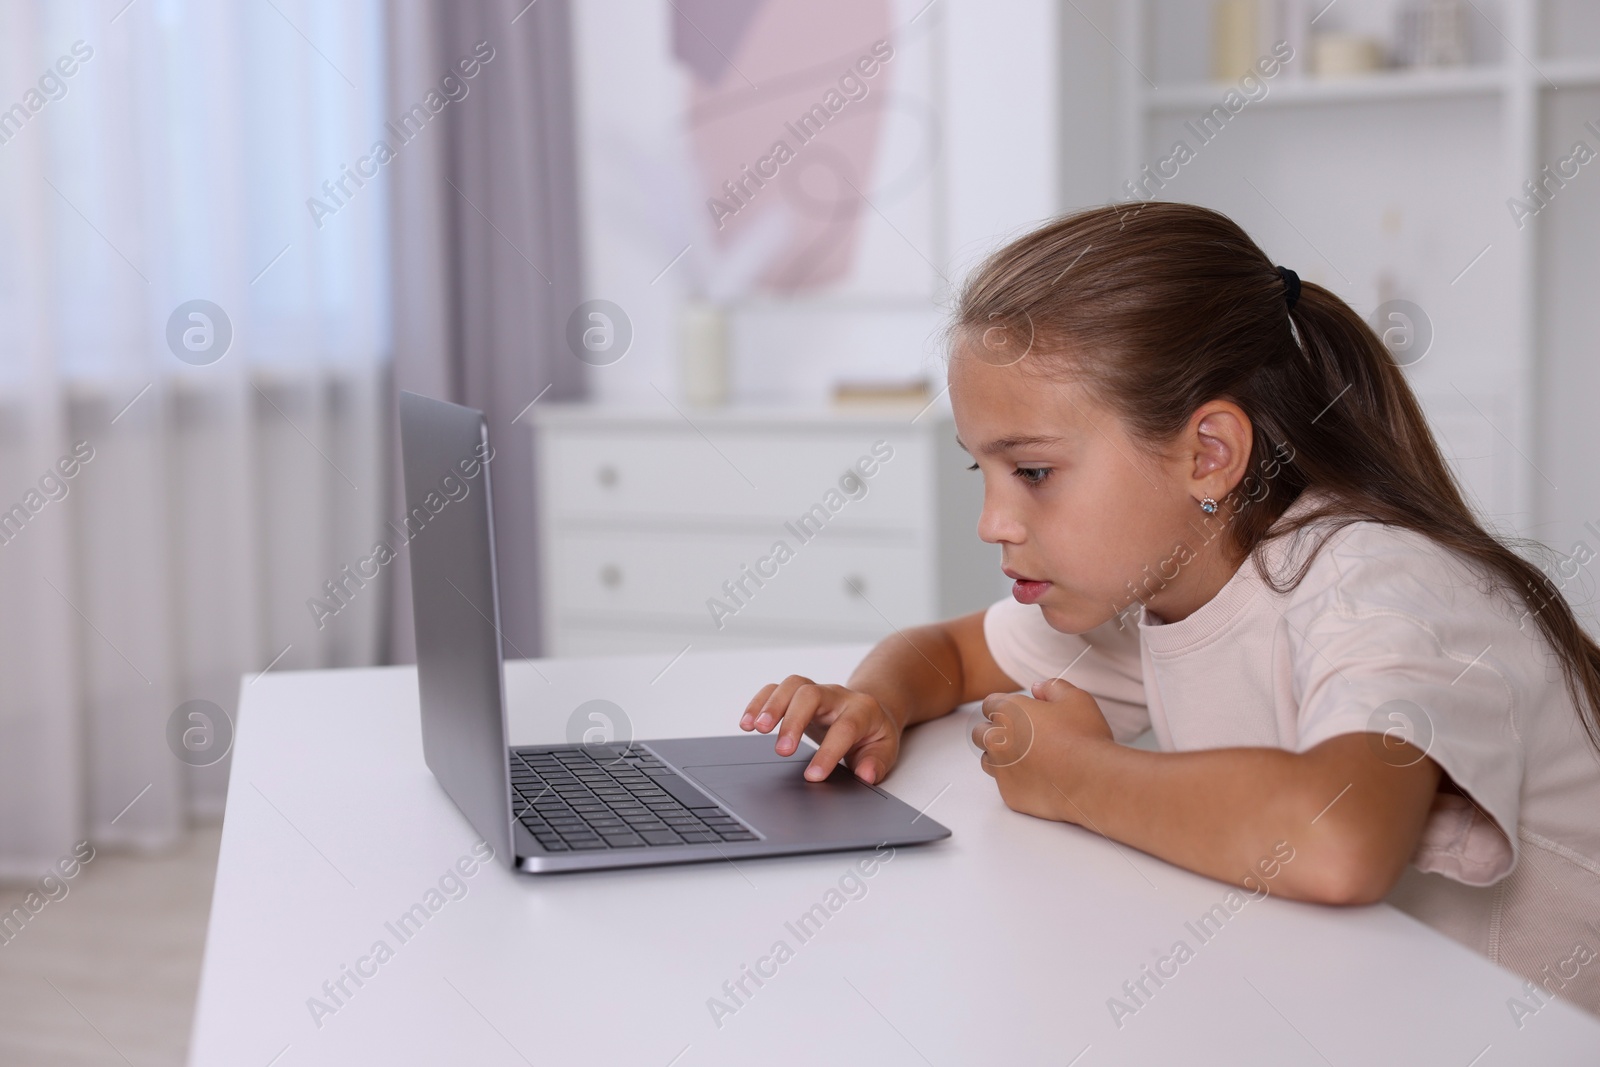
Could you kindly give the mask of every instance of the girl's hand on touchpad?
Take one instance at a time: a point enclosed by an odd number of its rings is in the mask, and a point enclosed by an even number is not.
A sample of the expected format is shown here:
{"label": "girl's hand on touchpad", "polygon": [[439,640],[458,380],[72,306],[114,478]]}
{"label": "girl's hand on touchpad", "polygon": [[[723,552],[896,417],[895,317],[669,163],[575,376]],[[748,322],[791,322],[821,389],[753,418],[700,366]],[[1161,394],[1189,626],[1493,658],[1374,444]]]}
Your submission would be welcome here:
{"label": "girl's hand on touchpad", "polygon": [[741,729],[768,732],[781,726],[774,750],[784,757],[797,751],[802,732],[819,743],[804,773],[808,781],[820,781],[828,777],[842,759],[858,777],[869,784],[881,781],[897,759],[901,731],[896,721],[873,696],[836,685],[819,684],[804,676],[792,675],[780,683],[765,685],[747,707],[740,723]]}

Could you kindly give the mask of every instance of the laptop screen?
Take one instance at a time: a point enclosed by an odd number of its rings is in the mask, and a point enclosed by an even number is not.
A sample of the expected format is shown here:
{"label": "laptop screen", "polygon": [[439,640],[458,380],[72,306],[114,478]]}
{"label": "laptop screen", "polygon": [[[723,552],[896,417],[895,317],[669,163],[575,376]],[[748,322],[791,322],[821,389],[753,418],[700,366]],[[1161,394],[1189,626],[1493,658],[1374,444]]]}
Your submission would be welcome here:
{"label": "laptop screen", "polygon": [[402,391],[399,400],[406,511],[404,525],[411,577],[423,748],[426,763],[445,790],[506,867],[514,865],[500,630],[490,481],[491,458],[486,420],[480,411]]}

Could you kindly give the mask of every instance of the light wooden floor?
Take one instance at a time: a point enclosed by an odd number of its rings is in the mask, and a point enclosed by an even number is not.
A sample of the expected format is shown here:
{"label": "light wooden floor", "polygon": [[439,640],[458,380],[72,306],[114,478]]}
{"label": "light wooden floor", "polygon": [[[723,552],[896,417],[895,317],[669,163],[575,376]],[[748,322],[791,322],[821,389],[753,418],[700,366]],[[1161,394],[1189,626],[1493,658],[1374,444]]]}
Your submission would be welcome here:
{"label": "light wooden floor", "polygon": [[[46,906],[9,944],[0,944],[0,1064],[72,1067],[184,1065],[186,1058],[220,838],[220,824],[195,827],[177,851],[149,858],[101,850],[72,882],[67,896]],[[7,910],[27,892],[26,886],[0,885],[0,905]]]}

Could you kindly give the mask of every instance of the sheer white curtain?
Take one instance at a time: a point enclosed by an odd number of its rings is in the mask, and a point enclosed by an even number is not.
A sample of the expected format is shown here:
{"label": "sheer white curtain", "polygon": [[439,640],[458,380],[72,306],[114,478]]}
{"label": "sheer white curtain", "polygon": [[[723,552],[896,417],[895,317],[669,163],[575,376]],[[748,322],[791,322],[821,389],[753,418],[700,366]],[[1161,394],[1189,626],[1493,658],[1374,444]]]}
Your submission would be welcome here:
{"label": "sheer white curtain", "polygon": [[234,719],[241,674],[376,661],[383,581],[360,576],[383,518],[382,383],[388,362],[387,181],[366,158],[385,121],[384,14],[378,0],[139,0],[109,3],[11,0],[0,5],[0,876],[35,877],[76,839],[156,848],[176,838],[190,811],[219,809],[228,761],[169,742],[169,722],[187,701],[211,701]]}

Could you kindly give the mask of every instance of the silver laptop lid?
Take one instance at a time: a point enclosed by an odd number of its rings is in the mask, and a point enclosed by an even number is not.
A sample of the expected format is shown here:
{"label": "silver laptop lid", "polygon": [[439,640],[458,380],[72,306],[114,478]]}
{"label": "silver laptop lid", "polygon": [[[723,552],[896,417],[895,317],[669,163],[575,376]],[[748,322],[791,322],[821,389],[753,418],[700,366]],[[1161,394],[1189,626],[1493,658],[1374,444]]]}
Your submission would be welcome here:
{"label": "silver laptop lid", "polygon": [[490,467],[493,456],[484,414],[477,410],[401,391],[399,406],[420,704],[423,749],[428,768],[505,866],[514,867],[503,665],[496,573]]}

